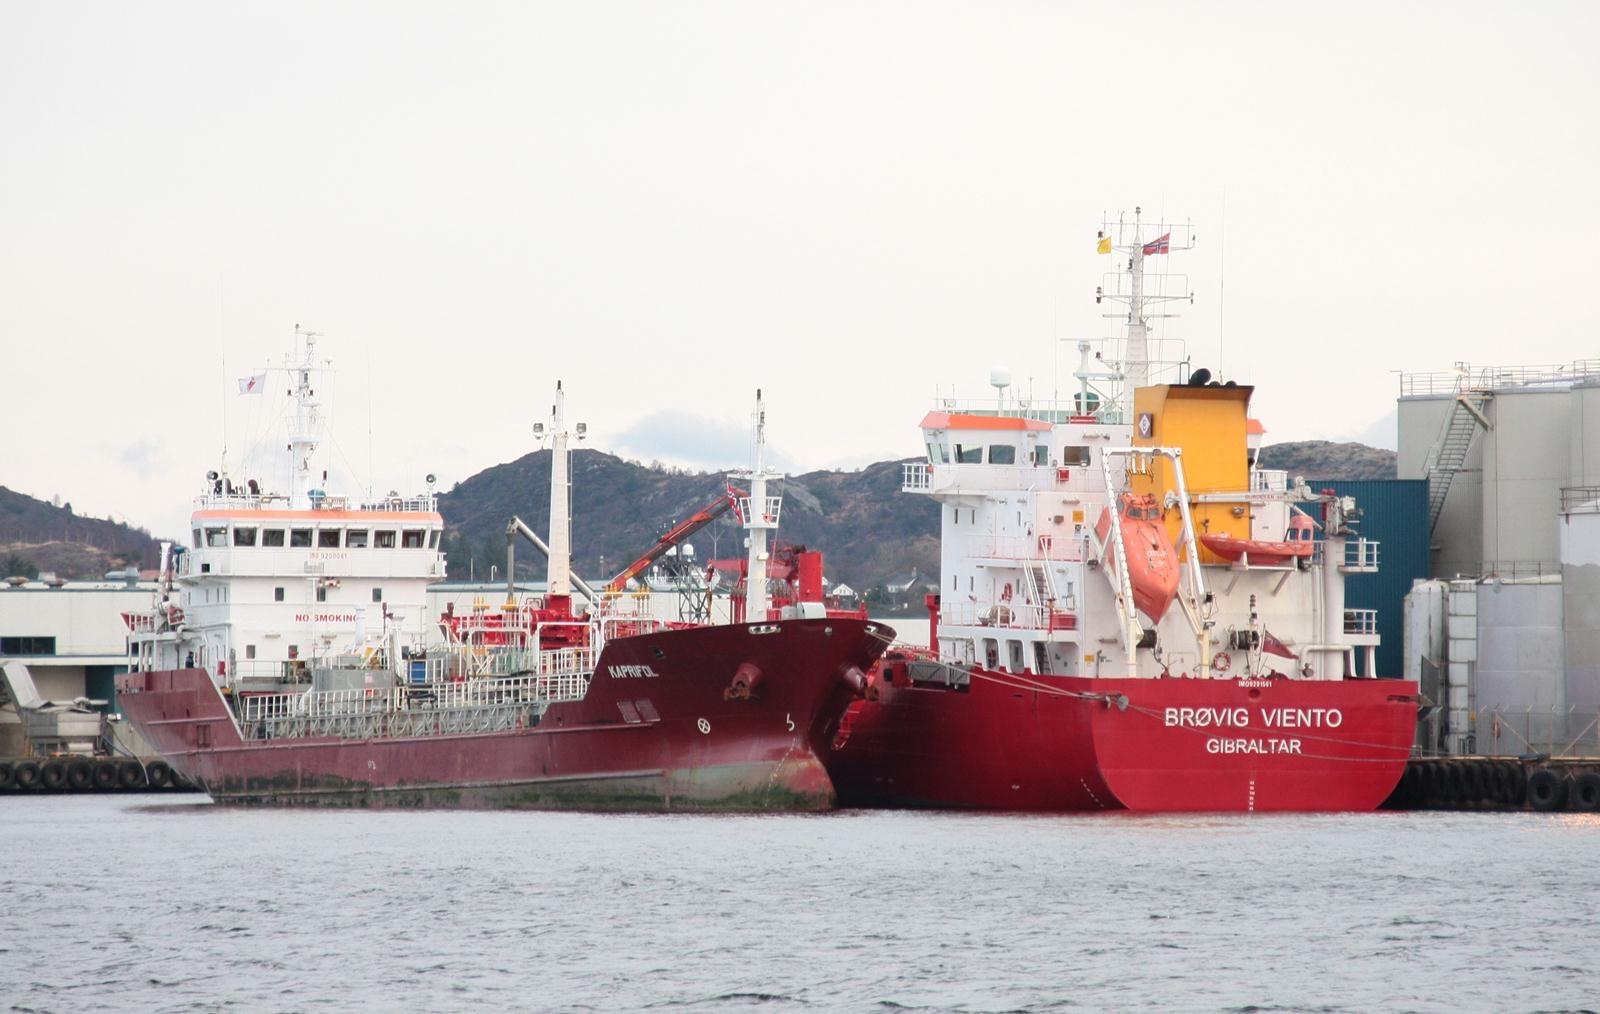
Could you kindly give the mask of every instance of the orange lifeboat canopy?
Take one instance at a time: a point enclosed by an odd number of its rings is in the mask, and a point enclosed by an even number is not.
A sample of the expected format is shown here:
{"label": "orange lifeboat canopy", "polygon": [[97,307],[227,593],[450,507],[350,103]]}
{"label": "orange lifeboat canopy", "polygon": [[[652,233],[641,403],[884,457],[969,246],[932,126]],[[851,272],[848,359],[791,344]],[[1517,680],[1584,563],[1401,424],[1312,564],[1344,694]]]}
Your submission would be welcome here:
{"label": "orange lifeboat canopy", "polygon": [[[1180,574],[1177,553],[1163,520],[1163,508],[1153,495],[1124,493],[1119,496],[1120,524],[1123,542],[1128,554],[1127,566],[1135,606],[1154,623],[1158,623],[1177,596]],[[1108,507],[1102,513],[1096,525],[1096,534],[1103,544],[1109,538],[1111,513]]]}

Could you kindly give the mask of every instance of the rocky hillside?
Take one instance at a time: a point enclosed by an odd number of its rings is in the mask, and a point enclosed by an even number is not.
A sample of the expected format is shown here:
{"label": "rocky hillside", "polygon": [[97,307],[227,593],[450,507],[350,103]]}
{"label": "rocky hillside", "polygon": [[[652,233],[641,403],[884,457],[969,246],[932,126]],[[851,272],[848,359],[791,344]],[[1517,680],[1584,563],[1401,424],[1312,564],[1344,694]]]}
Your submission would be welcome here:
{"label": "rocky hillside", "polygon": [[1290,474],[1334,480],[1379,479],[1396,479],[1396,452],[1372,447],[1357,443],[1337,443],[1325,441],[1302,441],[1263,446],[1259,459],[1262,468],[1287,470]]}
{"label": "rocky hillside", "polygon": [[[781,483],[785,497],[779,538],[825,551],[828,578],[861,587],[916,568],[924,574],[937,573],[937,506],[926,498],[902,495],[900,462],[881,462],[853,472],[819,471],[791,477]],[[726,486],[721,473],[688,473],[633,464],[603,452],[585,449],[573,453],[573,549],[575,570],[590,580],[611,576],[653,544],[662,530],[707,506]],[[548,528],[550,451],[539,451],[475,475],[441,496],[441,510],[451,527],[445,543],[451,578],[485,577],[490,566],[505,567],[505,522],[516,515],[542,536]],[[744,536],[729,513],[691,540],[702,558],[742,556]],[[524,544],[518,547],[518,574],[543,576],[544,566],[536,551]]]}
{"label": "rocky hillside", "polygon": [[[864,590],[916,572],[927,579],[938,573],[938,510],[930,498],[900,493],[902,461],[880,462],[854,471],[814,471],[783,480],[785,499],[779,538],[825,551],[828,578]],[[649,547],[666,527],[695,513],[716,497],[726,482],[721,473],[692,473],[632,463],[600,451],[585,449],[574,452],[573,562],[580,575],[593,580],[611,576]],[[70,504],[54,505],[0,487],[0,567],[9,575],[54,571],[65,578],[90,578],[127,566],[154,568],[160,551],[149,533],[119,523],[75,515]],[[481,471],[441,496],[441,509],[449,526],[444,544],[451,579],[487,578],[493,566],[503,576],[506,520],[516,515],[542,535],[548,530],[550,451],[542,451]],[[1269,445],[1262,450],[1262,466],[1325,479],[1393,478],[1395,453],[1346,442],[1309,441]],[[742,534],[729,514],[692,539],[702,558],[742,556]],[[536,550],[524,544],[518,547],[518,574],[542,578],[545,567]]]}
{"label": "rocky hillside", "polygon": [[108,571],[130,567],[149,569],[159,565],[159,544],[147,531],[116,522],[77,515],[69,502],[58,505],[21,494],[0,485],[0,568],[6,576],[19,575],[33,577],[42,572],[53,572],[63,578],[99,578]]}

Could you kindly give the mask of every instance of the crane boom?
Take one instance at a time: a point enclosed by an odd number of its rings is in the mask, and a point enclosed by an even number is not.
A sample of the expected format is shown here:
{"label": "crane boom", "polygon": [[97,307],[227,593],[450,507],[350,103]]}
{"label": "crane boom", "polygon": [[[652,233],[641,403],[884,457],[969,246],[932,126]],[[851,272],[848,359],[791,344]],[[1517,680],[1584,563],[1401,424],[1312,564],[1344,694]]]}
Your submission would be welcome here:
{"label": "crane boom", "polygon": [[627,582],[641,573],[676,544],[692,535],[734,507],[738,497],[745,495],[741,490],[729,487],[713,501],[689,518],[673,527],[659,537],[655,544],[608,583],[604,589],[609,592],[619,592],[625,590]]}

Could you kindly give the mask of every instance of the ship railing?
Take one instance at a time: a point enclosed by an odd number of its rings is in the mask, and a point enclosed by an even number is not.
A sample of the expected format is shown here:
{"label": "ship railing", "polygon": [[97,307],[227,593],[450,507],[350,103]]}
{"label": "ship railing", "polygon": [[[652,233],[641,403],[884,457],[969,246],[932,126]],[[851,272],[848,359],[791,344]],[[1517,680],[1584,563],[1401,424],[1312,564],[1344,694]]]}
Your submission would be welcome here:
{"label": "ship railing", "polygon": [[1081,539],[1047,534],[1038,536],[1007,536],[975,535],[966,537],[964,548],[967,556],[974,559],[996,559],[1014,561],[1034,560],[1064,562],[1081,562],[1083,558],[1083,544]]}
{"label": "ship railing", "polygon": [[588,690],[588,674],[572,672],[551,675],[530,675],[429,685],[305,692],[294,694],[243,695],[237,704],[241,723],[294,719],[315,719],[353,715],[408,711],[464,709],[511,704],[580,700]]}
{"label": "ship railing", "polygon": [[737,497],[737,507],[739,515],[743,520],[746,527],[773,528],[779,526],[782,504],[782,496],[767,496],[756,502],[752,496]]}
{"label": "ship railing", "polygon": [[1345,634],[1360,636],[1376,636],[1378,632],[1378,614],[1376,609],[1345,609],[1343,613],[1343,629]]}
{"label": "ship railing", "polygon": [[[1342,559],[1338,565],[1340,570],[1345,573],[1371,573],[1379,570],[1380,541],[1363,538],[1345,540]],[[1316,540],[1311,558],[1313,565],[1321,566],[1325,564],[1327,542],[1323,540]]]}
{"label": "ship railing", "polygon": [[1057,631],[1076,630],[1078,623],[1077,612],[1064,602],[1047,605],[1035,605],[1014,601],[995,603],[968,602],[945,604],[940,609],[939,620],[940,626],[980,626],[1014,630]]}
{"label": "ship railing", "polygon": [[902,470],[902,492],[921,493],[929,492],[932,487],[932,467],[929,462],[903,463]]}
{"label": "ship railing", "polygon": [[974,490],[1038,490],[1092,492],[1098,489],[1088,469],[1080,465],[996,465],[967,462],[954,462],[929,467],[927,489],[912,491],[935,492]]}
{"label": "ship railing", "polygon": [[[437,496],[428,494],[406,497],[398,496],[369,500],[359,500],[344,496],[323,494],[310,499],[310,510],[343,510],[371,512],[434,513],[437,509]],[[283,510],[290,506],[290,498],[283,494],[250,494],[241,490],[231,492],[209,492],[193,498],[195,509],[216,510]]]}

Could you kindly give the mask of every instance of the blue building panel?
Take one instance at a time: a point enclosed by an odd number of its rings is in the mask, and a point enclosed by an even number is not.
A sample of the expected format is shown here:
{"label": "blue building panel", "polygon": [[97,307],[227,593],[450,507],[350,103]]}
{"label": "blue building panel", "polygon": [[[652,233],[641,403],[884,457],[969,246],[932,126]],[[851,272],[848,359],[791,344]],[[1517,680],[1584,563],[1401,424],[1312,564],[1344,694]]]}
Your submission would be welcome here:
{"label": "blue building panel", "polygon": [[1379,675],[1399,677],[1402,673],[1404,599],[1416,579],[1429,577],[1428,484],[1426,479],[1358,480],[1307,480],[1315,491],[1331,489],[1338,495],[1353,497],[1362,513],[1359,529],[1364,538],[1379,542],[1379,573],[1350,575],[1346,580],[1346,607],[1376,610],[1380,645],[1375,653]]}

